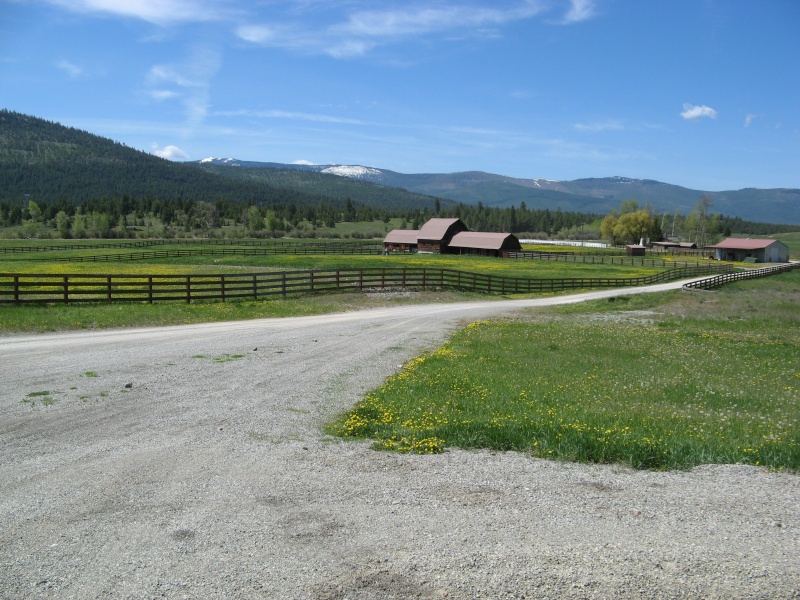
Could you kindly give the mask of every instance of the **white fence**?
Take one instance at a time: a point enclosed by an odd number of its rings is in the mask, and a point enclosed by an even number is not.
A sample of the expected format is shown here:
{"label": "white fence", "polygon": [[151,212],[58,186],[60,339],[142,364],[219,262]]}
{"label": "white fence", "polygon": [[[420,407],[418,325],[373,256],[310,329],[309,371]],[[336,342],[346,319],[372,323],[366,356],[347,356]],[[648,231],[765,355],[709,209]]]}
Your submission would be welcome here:
{"label": "white fence", "polygon": [[588,247],[601,248],[605,248],[609,247],[609,244],[598,242],[563,240],[547,240],[525,239],[519,239],[520,243],[525,244],[546,244],[551,245],[574,246]]}

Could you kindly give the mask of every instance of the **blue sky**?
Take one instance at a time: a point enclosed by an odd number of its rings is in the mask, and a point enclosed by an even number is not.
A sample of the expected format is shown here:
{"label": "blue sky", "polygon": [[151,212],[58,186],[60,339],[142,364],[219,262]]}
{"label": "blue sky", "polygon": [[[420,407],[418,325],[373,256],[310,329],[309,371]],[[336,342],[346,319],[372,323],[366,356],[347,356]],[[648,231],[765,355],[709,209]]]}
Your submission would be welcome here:
{"label": "blue sky", "polygon": [[614,176],[654,179],[703,191],[800,186],[800,1],[794,0],[341,0],[0,0],[0,107],[64,123],[173,160],[196,160],[210,156],[260,161],[359,164],[414,174],[481,170],[521,178],[569,179]]}

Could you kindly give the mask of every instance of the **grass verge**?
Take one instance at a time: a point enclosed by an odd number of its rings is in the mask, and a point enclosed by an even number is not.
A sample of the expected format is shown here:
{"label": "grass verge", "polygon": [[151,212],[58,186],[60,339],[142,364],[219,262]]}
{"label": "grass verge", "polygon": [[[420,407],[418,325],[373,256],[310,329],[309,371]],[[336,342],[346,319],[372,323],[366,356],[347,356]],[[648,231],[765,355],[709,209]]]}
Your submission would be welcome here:
{"label": "grass verge", "polygon": [[450,447],[524,451],[537,456],[584,462],[623,463],[639,469],[683,469],[707,463],[742,463],[800,471],[800,275],[797,271],[766,279],[727,286],[723,292],[650,294],[640,299],[594,302],[532,313],[528,318],[471,324],[434,353],[415,359],[327,429],[335,435],[373,440],[377,449],[434,454]]}

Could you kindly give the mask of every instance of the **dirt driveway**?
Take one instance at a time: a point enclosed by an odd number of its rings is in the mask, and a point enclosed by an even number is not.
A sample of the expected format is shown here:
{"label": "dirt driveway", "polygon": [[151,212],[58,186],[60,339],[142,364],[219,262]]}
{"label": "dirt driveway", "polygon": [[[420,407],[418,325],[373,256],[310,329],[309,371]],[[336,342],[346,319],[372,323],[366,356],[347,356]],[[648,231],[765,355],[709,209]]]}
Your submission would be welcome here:
{"label": "dirt driveway", "polygon": [[[741,466],[708,466],[684,473],[635,472],[621,467],[554,463],[515,453],[451,451],[439,456],[402,456],[372,451],[368,444],[326,439],[319,427],[420,352],[435,348],[464,323],[540,304],[581,300],[576,297],[416,306],[320,316],[163,328],[1,337],[0,350],[0,598],[787,598],[800,596],[800,477]],[[639,292],[628,289],[592,293],[593,298]],[[676,282],[645,291],[676,287]]]}

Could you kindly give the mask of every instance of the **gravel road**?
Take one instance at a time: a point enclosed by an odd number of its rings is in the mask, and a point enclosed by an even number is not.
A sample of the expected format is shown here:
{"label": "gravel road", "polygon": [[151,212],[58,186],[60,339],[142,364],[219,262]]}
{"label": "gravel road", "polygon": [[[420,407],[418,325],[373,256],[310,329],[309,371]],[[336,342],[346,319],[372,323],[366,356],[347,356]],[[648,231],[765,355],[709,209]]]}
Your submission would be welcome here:
{"label": "gravel road", "polygon": [[621,467],[563,464],[512,453],[450,451],[438,456],[406,456],[375,452],[367,444],[326,438],[320,427],[422,351],[434,349],[467,322],[546,304],[672,288],[679,283],[643,289],[626,289],[547,299],[398,307],[322,316],[146,329],[0,337],[0,597],[5,598],[299,598],[800,598],[800,477],[747,466],[707,466],[687,472],[640,472]]}

